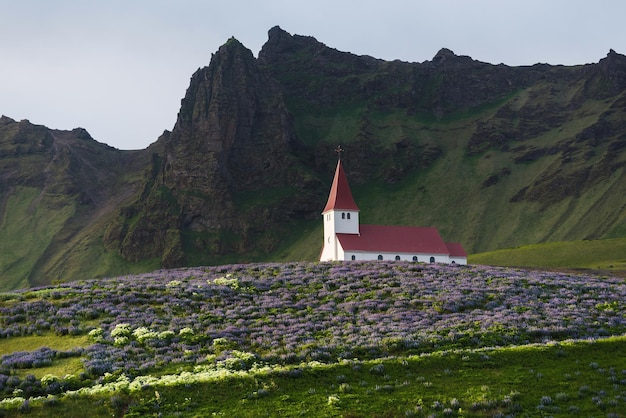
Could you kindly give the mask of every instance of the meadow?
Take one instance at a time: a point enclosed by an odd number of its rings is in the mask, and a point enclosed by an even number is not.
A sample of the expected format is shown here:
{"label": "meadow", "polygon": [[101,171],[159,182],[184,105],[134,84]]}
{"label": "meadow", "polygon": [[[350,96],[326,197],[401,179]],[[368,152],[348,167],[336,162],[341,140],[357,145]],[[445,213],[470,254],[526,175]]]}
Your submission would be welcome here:
{"label": "meadow", "polygon": [[613,238],[598,240],[585,240],[561,242],[547,242],[522,246],[515,248],[508,248],[471,255],[469,260],[473,264],[483,264],[503,266],[521,266],[546,269],[550,268],[562,270],[566,269],[592,272],[598,274],[609,274],[613,276],[626,277],[626,238]]}
{"label": "meadow", "polygon": [[392,262],[311,263],[303,262],[229,265],[157,271],[145,274],[96,280],[85,280],[0,294],[0,415],[12,416],[336,416],[583,416],[622,417],[626,408],[626,282],[621,278],[471,265],[465,266]]}

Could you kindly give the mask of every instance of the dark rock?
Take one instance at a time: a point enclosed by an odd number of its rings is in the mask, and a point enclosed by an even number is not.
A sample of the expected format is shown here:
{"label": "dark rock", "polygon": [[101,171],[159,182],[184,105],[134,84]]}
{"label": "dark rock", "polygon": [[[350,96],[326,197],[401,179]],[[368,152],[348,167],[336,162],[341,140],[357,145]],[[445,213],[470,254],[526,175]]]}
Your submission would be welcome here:
{"label": "dark rock", "polygon": [[[117,227],[118,233],[109,235],[110,242],[122,242],[121,253],[126,259],[141,259],[163,254],[163,264],[169,266],[185,264],[184,237],[190,234],[219,235],[226,232],[240,238],[228,246],[219,248],[219,252],[242,251],[248,250],[245,237],[251,229],[267,230],[286,220],[294,208],[284,205],[285,198],[298,203],[297,186],[301,181],[297,161],[292,157],[297,145],[291,114],[286,109],[280,85],[261,71],[251,52],[232,37],[213,57],[209,66],[199,70],[194,74],[184,99],[174,129],[163,142],[163,153],[154,156],[151,172],[143,195],[136,203],[141,222],[131,223],[129,218],[123,221],[127,229]],[[236,205],[237,195],[270,189],[288,190],[295,185],[292,192],[263,199],[264,206],[262,211],[254,205],[244,211]],[[193,245],[206,252],[212,251],[212,240],[194,240]]]}

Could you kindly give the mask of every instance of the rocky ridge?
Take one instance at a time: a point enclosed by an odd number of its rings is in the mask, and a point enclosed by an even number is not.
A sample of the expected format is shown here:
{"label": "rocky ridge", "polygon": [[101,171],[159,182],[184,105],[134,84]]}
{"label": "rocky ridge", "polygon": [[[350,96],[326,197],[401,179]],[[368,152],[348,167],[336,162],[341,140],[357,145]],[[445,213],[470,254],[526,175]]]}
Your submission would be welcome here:
{"label": "rocky ridge", "polygon": [[[4,117],[0,121],[0,215],[22,187],[40,190],[48,205],[73,205],[77,208],[45,247],[35,266],[27,267],[29,283],[44,282],[52,277],[73,278],[87,267],[75,256],[76,245],[101,246],[102,272],[117,271],[107,265],[175,266],[268,259],[283,245],[293,229],[319,217],[336,161],[334,148],[341,143],[349,178],[371,220],[439,226],[448,240],[460,240],[470,252],[549,240],[601,238],[626,234],[626,209],[620,199],[626,192],[626,57],[612,50],[599,63],[569,67],[538,64],[518,68],[480,62],[442,48],[432,60],[420,63],[390,62],[335,50],[308,36],[292,35],[274,26],[258,57],[232,37],[191,78],[174,127],[144,151],[122,152],[95,142],[85,130],[57,131]],[[319,250],[313,246],[306,257],[314,258]]]}

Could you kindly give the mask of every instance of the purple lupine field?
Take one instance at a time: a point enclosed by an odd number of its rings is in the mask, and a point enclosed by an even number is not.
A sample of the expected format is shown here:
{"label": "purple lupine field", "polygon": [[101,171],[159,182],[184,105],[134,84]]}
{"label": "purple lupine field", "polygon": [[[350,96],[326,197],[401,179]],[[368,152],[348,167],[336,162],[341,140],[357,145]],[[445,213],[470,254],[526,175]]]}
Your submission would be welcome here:
{"label": "purple lupine field", "polygon": [[88,280],[6,294],[2,301],[0,338],[54,332],[58,335],[89,334],[91,343],[88,347],[63,353],[44,348],[31,352],[19,352],[1,357],[3,369],[34,367],[47,364],[56,356],[81,356],[86,375],[96,380],[108,373],[123,373],[128,376],[136,376],[167,366],[203,364],[209,361],[230,361],[230,367],[245,368],[252,362],[267,364],[294,364],[305,361],[335,362],[343,358],[374,358],[404,354],[416,354],[444,349],[502,346],[571,339],[592,339],[626,333],[626,284],[623,279],[478,266],[457,266],[394,262],[252,264],[170,270],[132,276],[98,280]]}

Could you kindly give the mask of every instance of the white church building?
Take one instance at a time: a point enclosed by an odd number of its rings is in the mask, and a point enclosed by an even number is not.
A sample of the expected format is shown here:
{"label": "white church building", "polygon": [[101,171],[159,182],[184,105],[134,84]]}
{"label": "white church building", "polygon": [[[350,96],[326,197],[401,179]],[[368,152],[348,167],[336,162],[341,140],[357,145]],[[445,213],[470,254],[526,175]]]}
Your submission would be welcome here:
{"label": "white church building", "polygon": [[324,243],[319,261],[377,260],[399,260],[432,263],[446,263],[467,264],[467,255],[460,243],[445,243],[436,228],[430,227],[360,225],[359,218],[359,209],[354,200],[340,159],[339,159],[327,203],[322,213],[324,229]]}

